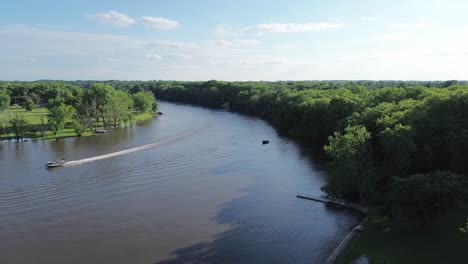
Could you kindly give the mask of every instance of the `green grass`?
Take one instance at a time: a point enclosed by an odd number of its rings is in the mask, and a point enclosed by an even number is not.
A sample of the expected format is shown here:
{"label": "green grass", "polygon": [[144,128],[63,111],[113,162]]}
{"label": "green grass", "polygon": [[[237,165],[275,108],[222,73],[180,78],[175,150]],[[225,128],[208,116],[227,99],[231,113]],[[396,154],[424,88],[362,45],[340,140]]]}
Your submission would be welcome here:
{"label": "green grass", "polygon": [[46,108],[41,108],[35,109],[32,111],[26,111],[22,108],[10,108],[10,109],[6,111],[2,111],[0,114],[0,119],[4,120],[8,118],[10,114],[17,112],[24,114],[25,118],[30,124],[35,125],[40,124],[40,120],[41,116],[43,116],[47,117],[48,112]]}
{"label": "green grass", "polygon": [[[41,124],[41,116],[45,116],[47,121],[47,116],[48,110],[45,108],[39,108],[32,111],[27,111],[22,108],[10,108],[9,110],[0,112],[0,120],[7,120],[12,113],[18,112],[24,114],[25,119],[32,125],[37,125]],[[45,135],[43,138],[38,131],[37,133],[26,132],[24,136],[26,138],[49,140],[60,138],[71,137],[78,136],[71,127],[68,126],[63,129],[59,131],[55,136],[52,131],[46,131]],[[153,118],[153,113],[135,113],[135,122],[139,122],[147,120]],[[3,139],[13,139],[15,134],[11,133],[10,134],[4,135]],[[88,136],[95,135],[95,133],[91,131],[87,131],[81,135],[84,136]]]}
{"label": "green grass", "polygon": [[458,228],[463,226],[468,215],[466,211],[453,211],[429,224],[424,228],[414,224],[393,222],[388,220],[380,221],[375,220],[370,222],[368,227],[353,241],[338,260],[339,264],[351,263],[361,256],[368,256],[370,264],[413,264],[422,263],[426,264],[453,263],[468,263],[468,234],[460,232]]}
{"label": "green grass", "polygon": [[155,113],[143,113],[139,114],[136,114],[135,117],[135,121],[138,122],[144,121],[149,119],[153,118],[154,114]]}

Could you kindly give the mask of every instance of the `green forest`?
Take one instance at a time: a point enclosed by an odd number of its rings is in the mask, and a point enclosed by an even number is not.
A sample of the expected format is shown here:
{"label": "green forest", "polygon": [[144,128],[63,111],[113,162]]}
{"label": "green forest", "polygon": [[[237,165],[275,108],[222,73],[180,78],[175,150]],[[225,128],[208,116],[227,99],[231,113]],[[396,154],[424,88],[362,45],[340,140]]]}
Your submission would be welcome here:
{"label": "green forest", "polygon": [[47,139],[72,136],[90,135],[99,129],[103,129],[132,126],[136,122],[152,117],[157,108],[156,98],[150,91],[132,93],[122,90],[117,90],[111,85],[99,83],[93,83],[86,89],[75,85],[62,82],[15,82],[13,83],[0,83],[0,139],[11,139],[34,138]]}

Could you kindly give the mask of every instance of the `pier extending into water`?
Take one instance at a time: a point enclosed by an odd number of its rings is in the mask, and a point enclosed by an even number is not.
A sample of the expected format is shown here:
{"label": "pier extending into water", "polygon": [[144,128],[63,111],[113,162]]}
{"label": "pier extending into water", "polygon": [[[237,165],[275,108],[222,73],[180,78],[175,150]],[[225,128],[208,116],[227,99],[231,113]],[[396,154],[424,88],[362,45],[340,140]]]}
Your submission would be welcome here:
{"label": "pier extending into water", "polygon": [[364,214],[368,214],[368,209],[365,207],[361,205],[353,203],[349,203],[341,201],[330,199],[324,197],[320,197],[306,194],[302,193],[298,193],[297,196],[299,198],[311,200],[328,204],[331,204],[346,207],[355,210],[359,211]]}
{"label": "pier extending into water", "polygon": [[318,202],[340,206],[359,211],[365,215],[361,222],[350,231],[343,239],[335,249],[325,263],[330,264],[336,263],[337,259],[346,248],[349,244],[358,234],[360,232],[365,228],[365,224],[368,219],[367,215],[369,210],[365,207],[359,204],[349,203],[341,201],[329,199],[328,198],[315,196],[301,193],[297,193],[297,198],[301,198]]}

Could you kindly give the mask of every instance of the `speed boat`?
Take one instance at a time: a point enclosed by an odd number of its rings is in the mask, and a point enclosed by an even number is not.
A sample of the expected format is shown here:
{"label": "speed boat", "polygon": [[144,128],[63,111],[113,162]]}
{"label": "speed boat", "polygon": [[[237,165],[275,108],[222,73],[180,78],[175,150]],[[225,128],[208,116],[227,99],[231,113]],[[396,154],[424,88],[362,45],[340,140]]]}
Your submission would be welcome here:
{"label": "speed boat", "polygon": [[49,168],[59,167],[66,163],[67,161],[64,159],[58,159],[60,160],[52,161],[47,162],[46,167]]}

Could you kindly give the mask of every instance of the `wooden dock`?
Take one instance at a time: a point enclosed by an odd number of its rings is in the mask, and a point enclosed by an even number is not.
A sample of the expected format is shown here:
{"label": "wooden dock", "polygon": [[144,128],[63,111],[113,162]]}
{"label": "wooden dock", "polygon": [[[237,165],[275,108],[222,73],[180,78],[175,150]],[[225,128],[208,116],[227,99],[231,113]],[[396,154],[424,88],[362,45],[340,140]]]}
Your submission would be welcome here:
{"label": "wooden dock", "polygon": [[296,198],[299,198],[311,200],[319,202],[341,206],[349,208],[355,210],[357,210],[365,214],[369,213],[368,212],[368,209],[358,204],[350,203],[329,199],[328,198],[315,196],[302,193],[298,193]]}
{"label": "wooden dock", "polygon": [[365,216],[358,225],[353,228],[344,238],[335,249],[325,263],[328,264],[334,264],[342,253],[353,239],[364,229],[368,218],[367,216],[368,212],[367,208],[361,205],[357,204],[334,200],[316,196],[301,193],[297,193],[297,198],[300,198],[320,202],[328,204],[331,204],[348,208],[359,211],[365,215]]}

